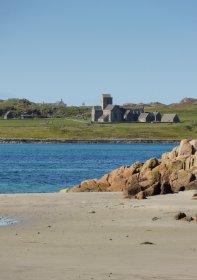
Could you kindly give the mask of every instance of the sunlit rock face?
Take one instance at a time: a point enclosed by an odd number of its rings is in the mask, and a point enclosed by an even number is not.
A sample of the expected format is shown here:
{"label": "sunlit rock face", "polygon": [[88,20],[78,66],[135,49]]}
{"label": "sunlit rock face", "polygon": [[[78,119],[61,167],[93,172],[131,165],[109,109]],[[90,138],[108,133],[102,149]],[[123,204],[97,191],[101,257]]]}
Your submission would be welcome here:
{"label": "sunlit rock face", "polygon": [[99,179],[93,179],[84,181],[70,189],[63,190],[60,192],[96,192],[123,191],[124,197],[132,198],[143,199],[149,196],[161,194],[173,193],[185,190],[193,189],[197,189],[197,139],[190,141],[185,139],[180,142],[180,145],[174,148],[171,152],[163,154],[161,159],[151,158],[144,163],[140,162],[136,162],[130,166],[123,166],[105,175]]}

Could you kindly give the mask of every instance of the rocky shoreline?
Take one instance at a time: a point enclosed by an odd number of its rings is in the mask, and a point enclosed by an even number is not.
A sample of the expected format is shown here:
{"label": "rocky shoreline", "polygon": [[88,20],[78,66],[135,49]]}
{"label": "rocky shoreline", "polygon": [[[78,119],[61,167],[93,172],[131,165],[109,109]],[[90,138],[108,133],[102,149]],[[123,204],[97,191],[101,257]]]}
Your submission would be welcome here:
{"label": "rocky shoreline", "polygon": [[48,139],[28,138],[0,138],[0,144],[134,144],[141,143],[160,144],[158,143],[165,144],[177,144],[181,141],[177,139],[138,139],[140,138],[134,139],[84,139]]}
{"label": "rocky shoreline", "polygon": [[61,192],[105,192],[122,191],[124,196],[125,197],[141,199],[145,199],[146,197],[160,194],[175,193],[181,191],[194,189],[197,190],[197,139],[191,141],[186,139],[181,141],[180,145],[174,148],[171,152],[163,154],[161,159],[153,158],[149,159],[145,163],[141,162],[136,162],[130,166],[123,166],[109,173],[98,179],[93,179],[84,181],[70,189],[61,190]]}

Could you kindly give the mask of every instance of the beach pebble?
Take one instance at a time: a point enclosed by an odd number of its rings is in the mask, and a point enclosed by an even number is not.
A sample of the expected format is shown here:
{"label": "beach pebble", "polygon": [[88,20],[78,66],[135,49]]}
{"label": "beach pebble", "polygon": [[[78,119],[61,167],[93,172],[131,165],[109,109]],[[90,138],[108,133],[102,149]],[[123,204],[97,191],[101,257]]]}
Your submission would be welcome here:
{"label": "beach pebble", "polygon": [[179,220],[185,218],[186,216],[186,214],[184,212],[180,212],[178,213],[174,216],[175,220]]}
{"label": "beach pebble", "polygon": [[155,243],[149,241],[145,241],[145,242],[140,243],[140,245],[155,245]]}
{"label": "beach pebble", "polygon": [[93,210],[94,211],[90,211],[89,213],[94,214],[97,212]]}
{"label": "beach pebble", "polygon": [[185,221],[190,222],[194,220],[193,217],[189,216],[187,216],[182,219]]}
{"label": "beach pebble", "polygon": [[152,221],[155,221],[161,218],[158,217],[154,217],[153,216]]}
{"label": "beach pebble", "polygon": [[193,199],[197,199],[197,193],[194,193],[192,197]]}

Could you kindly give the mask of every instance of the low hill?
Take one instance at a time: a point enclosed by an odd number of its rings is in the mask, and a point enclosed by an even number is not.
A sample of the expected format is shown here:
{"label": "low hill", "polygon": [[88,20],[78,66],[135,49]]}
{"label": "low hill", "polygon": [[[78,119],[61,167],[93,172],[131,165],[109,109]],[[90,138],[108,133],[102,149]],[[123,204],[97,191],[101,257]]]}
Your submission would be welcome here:
{"label": "low hill", "polygon": [[34,118],[58,118],[71,117],[82,118],[86,119],[90,117],[91,109],[90,107],[86,106],[79,106],[81,107],[73,106],[67,106],[60,102],[54,103],[35,103],[30,101],[26,99],[21,99],[14,98],[10,99],[4,100],[0,102],[0,118],[3,118],[6,113],[6,112],[11,111],[14,116],[15,119],[19,118],[24,114],[32,116]]}
{"label": "low hill", "polygon": [[193,98],[186,98],[188,97],[184,98],[179,102],[182,104],[187,104],[185,103],[189,104],[192,104],[197,105],[197,99]]}

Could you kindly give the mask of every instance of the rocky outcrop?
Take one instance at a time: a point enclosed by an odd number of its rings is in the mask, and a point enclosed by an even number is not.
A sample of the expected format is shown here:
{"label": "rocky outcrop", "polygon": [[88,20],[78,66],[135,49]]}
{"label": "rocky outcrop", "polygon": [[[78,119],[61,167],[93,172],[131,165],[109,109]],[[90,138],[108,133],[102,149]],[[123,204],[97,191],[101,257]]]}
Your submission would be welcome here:
{"label": "rocky outcrop", "polygon": [[197,139],[192,141],[186,140],[182,140],[179,146],[174,148],[171,152],[163,154],[161,159],[153,158],[146,161],[145,163],[137,162],[130,166],[123,166],[105,175],[99,179],[88,180],[84,181],[70,189],[61,190],[69,192],[114,191],[123,191],[124,197],[143,199],[148,196],[171,193],[192,189],[197,189]]}
{"label": "rocky outcrop", "polygon": [[98,192],[105,191],[103,192],[112,191],[123,191],[127,181],[130,177],[136,173],[138,173],[140,169],[143,165],[143,163],[137,162],[132,165],[128,167],[124,166],[120,167],[121,168],[116,169],[100,178],[101,179],[96,179],[86,180],[77,185],[70,189],[64,189],[60,191],[62,192]]}

